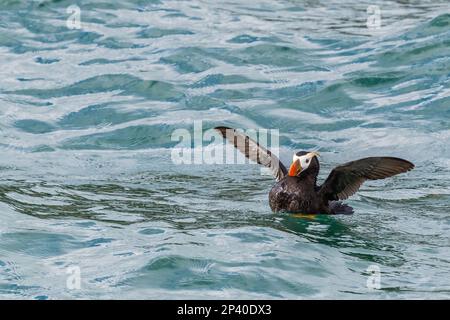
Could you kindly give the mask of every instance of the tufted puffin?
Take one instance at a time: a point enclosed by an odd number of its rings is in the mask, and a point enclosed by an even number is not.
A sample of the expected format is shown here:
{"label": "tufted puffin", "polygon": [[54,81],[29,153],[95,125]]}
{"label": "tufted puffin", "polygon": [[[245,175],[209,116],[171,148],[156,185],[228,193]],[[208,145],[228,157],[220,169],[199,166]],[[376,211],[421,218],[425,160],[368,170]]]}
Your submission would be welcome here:
{"label": "tufted puffin", "polygon": [[269,204],[273,212],[283,211],[310,214],[344,214],[353,213],[353,209],[338,200],[344,200],[356,193],[364,181],[382,179],[406,172],[414,168],[414,164],[406,160],[393,157],[369,157],[345,163],[334,168],[321,186],[317,186],[317,178],[320,167],[317,152],[311,152],[301,151],[294,154],[289,171],[275,155],[244,134],[234,129],[226,127],[216,127],[215,129],[249,159],[269,168],[277,182],[269,192]]}

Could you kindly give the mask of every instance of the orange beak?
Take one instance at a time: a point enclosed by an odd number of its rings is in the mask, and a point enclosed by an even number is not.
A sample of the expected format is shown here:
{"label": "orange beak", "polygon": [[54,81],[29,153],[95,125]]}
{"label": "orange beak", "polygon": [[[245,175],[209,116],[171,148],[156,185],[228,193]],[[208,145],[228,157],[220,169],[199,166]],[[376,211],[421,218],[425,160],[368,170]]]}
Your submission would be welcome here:
{"label": "orange beak", "polygon": [[297,176],[297,175],[302,169],[301,165],[298,159],[291,164],[288,175],[291,176]]}

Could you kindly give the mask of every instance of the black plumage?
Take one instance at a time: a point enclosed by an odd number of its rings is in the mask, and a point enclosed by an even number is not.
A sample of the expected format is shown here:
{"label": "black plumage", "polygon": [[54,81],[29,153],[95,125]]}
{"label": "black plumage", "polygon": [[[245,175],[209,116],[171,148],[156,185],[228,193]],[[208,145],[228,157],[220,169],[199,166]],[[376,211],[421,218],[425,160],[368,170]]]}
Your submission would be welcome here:
{"label": "black plumage", "polygon": [[214,128],[219,132],[249,159],[269,168],[277,181],[269,193],[269,203],[272,211],[284,211],[311,214],[325,213],[323,214],[352,213],[352,208],[338,201],[346,199],[358,191],[364,181],[382,179],[411,170],[415,167],[411,162],[399,158],[389,157],[369,157],[343,164],[333,169],[328,177],[321,186],[317,186],[317,178],[320,168],[317,153],[301,151],[296,153],[293,158],[293,163],[289,171],[277,157],[250,138],[237,130],[225,127]]}

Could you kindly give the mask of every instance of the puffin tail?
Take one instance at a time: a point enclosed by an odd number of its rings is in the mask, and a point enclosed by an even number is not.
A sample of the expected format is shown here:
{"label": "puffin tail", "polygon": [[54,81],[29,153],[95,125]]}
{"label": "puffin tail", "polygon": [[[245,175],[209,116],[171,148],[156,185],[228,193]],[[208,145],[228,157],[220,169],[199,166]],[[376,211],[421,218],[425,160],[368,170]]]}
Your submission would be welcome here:
{"label": "puffin tail", "polygon": [[353,214],[354,212],[353,208],[350,206],[339,201],[330,201],[329,203],[329,207],[332,214]]}

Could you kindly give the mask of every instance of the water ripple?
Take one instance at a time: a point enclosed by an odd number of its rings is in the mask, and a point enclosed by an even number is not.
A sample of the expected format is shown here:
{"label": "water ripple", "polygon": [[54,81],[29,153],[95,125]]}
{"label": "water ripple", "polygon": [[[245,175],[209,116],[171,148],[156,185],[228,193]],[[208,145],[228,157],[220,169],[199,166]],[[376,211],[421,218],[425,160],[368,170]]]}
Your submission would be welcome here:
{"label": "water ripple", "polygon": [[[68,1],[44,1],[0,3],[0,45],[2,83],[0,87],[0,175],[0,296],[8,298],[255,298],[449,298],[450,286],[448,279],[450,222],[448,212],[450,198],[449,97],[450,16],[447,1],[359,1],[259,1],[251,4],[241,1],[212,2],[208,1],[84,1],[80,4],[82,29],[70,29],[66,27]],[[312,149],[322,151],[321,181],[337,163],[375,154],[404,157],[416,163],[416,170],[389,180],[366,183],[358,194],[348,201],[357,211],[351,216],[304,219],[270,213],[266,196],[273,181],[253,165],[206,165],[176,166],[171,162],[172,132],[181,128],[192,130],[193,120],[203,120],[205,129],[218,125],[280,129],[281,159],[287,160],[294,149]],[[381,29],[366,28],[367,5],[380,5],[382,12]],[[82,271],[82,291],[67,289],[67,267],[78,266]],[[370,265],[378,265],[382,271],[381,291],[366,288]]]}

